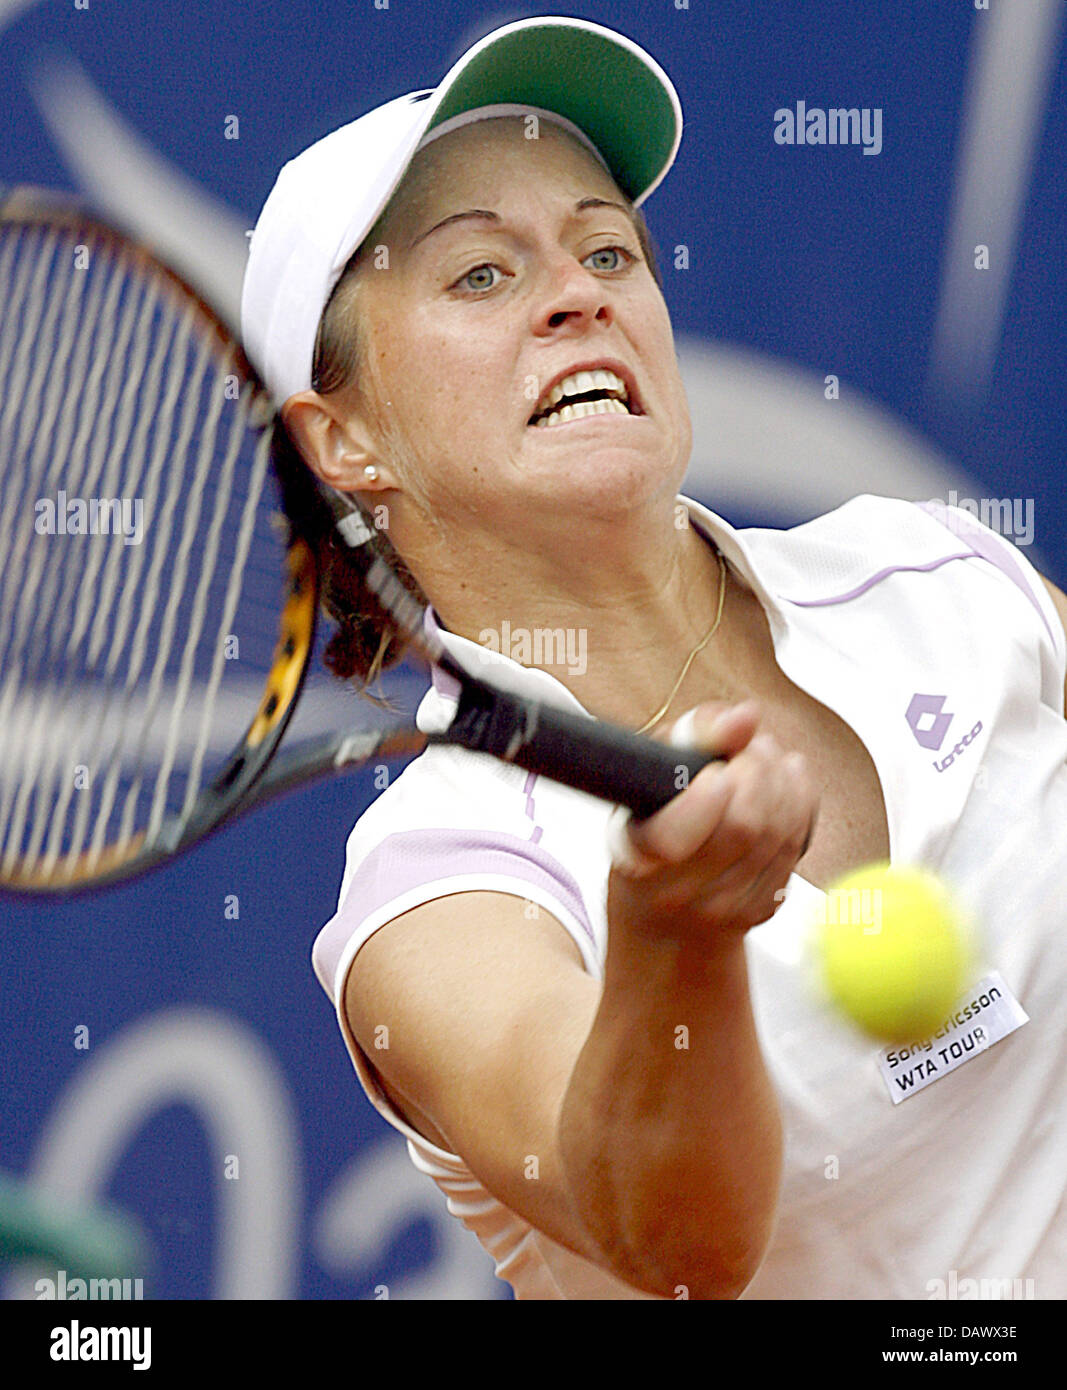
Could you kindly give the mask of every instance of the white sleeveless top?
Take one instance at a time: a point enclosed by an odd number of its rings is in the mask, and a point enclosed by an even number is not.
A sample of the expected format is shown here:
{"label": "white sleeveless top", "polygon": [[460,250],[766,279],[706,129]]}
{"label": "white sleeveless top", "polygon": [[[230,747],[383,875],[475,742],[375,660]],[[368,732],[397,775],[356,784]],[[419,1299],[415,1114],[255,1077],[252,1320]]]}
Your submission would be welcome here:
{"label": "white sleeveless top", "polygon": [[[1036,884],[1033,873],[1058,840],[1067,854],[1067,723],[1062,716],[1067,651],[1062,627],[1040,579],[1020,551],[960,510],[865,496],[793,530],[737,529],[685,497],[692,522],[712,539],[766,610],[778,664],[789,679],[840,716],[863,741],[881,778],[893,862],[931,866],[976,909],[985,935],[985,955],[953,1028],[893,1063],[826,1006],[812,980],[804,939],[824,894],[794,874],[780,911],[746,936],[753,1006],[766,1065],[777,1090],[785,1128],[785,1168],[775,1232],[745,1298],[1067,1297],[1067,873]],[[607,946],[608,805],[487,757],[435,746],[416,759],[368,809],[351,833],[337,912],[314,941],[313,966],[336,1011],[358,1077],[375,1108],[407,1138],[411,1160],[445,1193],[449,1211],[474,1231],[519,1299],[645,1297],[544,1236],[487,1192],[458,1156],[439,1149],[404,1122],[381,1092],[343,1017],[344,981],[361,946],[379,927],[423,901],[478,888],[516,895],[549,911],[573,937],[588,972],[600,979]],[[583,707],[554,677],[501,657],[492,669],[500,682],[577,711]],[[1019,1002],[1005,1037],[963,1055],[973,1020],[1007,1016],[1005,996]],[[453,709],[454,694],[440,674],[418,710],[420,728],[441,727]],[[485,657],[482,647],[443,632],[445,644],[467,662]]]}

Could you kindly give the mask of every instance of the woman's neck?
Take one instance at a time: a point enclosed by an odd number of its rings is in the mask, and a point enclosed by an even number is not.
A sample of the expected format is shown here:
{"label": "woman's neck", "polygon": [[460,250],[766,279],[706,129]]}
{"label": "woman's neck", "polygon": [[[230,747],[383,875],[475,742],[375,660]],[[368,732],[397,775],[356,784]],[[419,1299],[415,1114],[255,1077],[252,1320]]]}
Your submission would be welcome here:
{"label": "woman's neck", "polygon": [[[642,546],[621,544],[617,529],[608,537],[589,536],[546,565],[544,551],[533,551],[517,566],[511,553],[506,568],[488,555],[464,554],[463,574],[428,563],[415,568],[434,578],[424,586],[445,628],[555,677],[593,714],[632,729],[640,728],[656,715],[666,724],[703,698],[731,698],[734,693],[720,651],[730,620],[730,592],[736,586],[713,544],[691,525],[676,528],[673,514],[652,545],[650,526],[641,527]],[[722,597],[721,624],[706,647],[693,656],[716,622]],[[678,679],[691,657],[684,680]]]}

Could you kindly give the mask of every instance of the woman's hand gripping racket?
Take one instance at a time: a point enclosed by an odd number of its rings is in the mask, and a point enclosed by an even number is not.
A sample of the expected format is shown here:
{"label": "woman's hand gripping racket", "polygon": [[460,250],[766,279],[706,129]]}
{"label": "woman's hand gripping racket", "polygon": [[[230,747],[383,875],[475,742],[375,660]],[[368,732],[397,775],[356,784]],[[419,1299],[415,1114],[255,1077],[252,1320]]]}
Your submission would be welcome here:
{"label": "woman's hand gripping racket", "polygon": [[[278,793],[334,770],[416,753],[434,740],[489,754],[648,816],[665,804],[710,758],[673,749],[606,724],[517,697],[458,665],[425,621],[425,608],[397,576],[395,551],[351,500],[321,486],[299,461],[265,390],[223,320],[150,252],[61,195],[20,187],[0,197],[0,853],[0,889],[67,893],[129,877],[180,853],[228,819]],[[324,525],[352,549],[370,548],[367,584],[415,653],[459,683],[459,705],[447,731],[429,736],[384,715],[379,726],[296,744],[275,756],[301,692],[314,647],[320,581],[308,536]]]}

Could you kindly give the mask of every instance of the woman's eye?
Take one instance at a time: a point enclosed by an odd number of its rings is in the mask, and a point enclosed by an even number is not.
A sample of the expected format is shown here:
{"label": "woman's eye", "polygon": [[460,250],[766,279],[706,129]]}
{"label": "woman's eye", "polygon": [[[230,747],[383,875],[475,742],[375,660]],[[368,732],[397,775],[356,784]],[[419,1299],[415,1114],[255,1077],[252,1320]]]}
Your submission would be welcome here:
{"label": "woman's eye", "polygon": [[483,291],[493,288],[498,281],[500,273],[497,267],[488,263],[474,267],[457,282],[458,286],[475,291]]}
{"label": "woman's eye", "polygon": [[633,261],[634,257],[622,246],[610,246],[597,249],[586,258],[586,262],[591,264],[592,268],[598,271],[608,272],[619,269]]}

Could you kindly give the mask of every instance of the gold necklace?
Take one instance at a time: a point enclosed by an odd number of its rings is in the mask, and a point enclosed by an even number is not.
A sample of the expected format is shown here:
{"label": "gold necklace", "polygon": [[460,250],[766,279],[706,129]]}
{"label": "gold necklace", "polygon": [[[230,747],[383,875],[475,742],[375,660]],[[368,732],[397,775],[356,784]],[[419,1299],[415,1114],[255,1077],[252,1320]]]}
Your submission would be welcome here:
{"label": "gold necklace", "polygon": [[726,575],[725,564],[721,551],[716,551],[720,572],[720,582],[717,612],[714,623],[706,635],[690,653],[665,703],[651,719],[636,732],[642,735],[653,728],[665,715],[697,656],[707,645],[716,632],[721,620],[724,604],[726,584]]}

